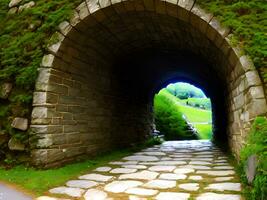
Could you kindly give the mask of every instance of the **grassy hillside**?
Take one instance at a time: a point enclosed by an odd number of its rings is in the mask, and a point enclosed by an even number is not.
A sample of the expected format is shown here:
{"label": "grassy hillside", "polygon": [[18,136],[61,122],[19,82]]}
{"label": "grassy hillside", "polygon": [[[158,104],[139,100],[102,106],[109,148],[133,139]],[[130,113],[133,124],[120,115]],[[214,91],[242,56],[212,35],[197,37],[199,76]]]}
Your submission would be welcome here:
{"label": "grassy hillside", "polygon": [[[169,92],[165,89],[163,89],[158,93],[162,95],[163,95],[172,100],[172,102],[174,102],[176,107],[179,112],[183,113],[188,121],[193,124],[193,125],[197,130],[199,133],[200,140],[201,139],[210,139],[212,134],[212,118],[211,111],[209,110],[197,109],[199,108],[192,107],[185,105],[184,104],[184,100],[182,100],[174,96]],[[209,124],[204,124],[207,123]]]}
{"label": "grassy hillside", "polygon": [[163,93],[160,92],[159,94],[155,95],[154,102],[154,113],[155,121],[157,128],[160,132],[164,134],[164,138],[167,140],[171,140],[190,139],[196,139],[196,135],[193,135],[191,131],[189,131],[189,127],[184,118],[183,119],[183,114],[176,105],[176,100],[171,98]]}

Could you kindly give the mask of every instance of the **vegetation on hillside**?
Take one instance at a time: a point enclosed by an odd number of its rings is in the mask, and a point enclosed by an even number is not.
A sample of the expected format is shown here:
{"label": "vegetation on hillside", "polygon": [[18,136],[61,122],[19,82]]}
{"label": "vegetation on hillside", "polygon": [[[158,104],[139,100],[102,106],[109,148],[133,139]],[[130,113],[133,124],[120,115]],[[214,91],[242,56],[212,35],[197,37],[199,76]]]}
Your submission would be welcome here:
{"label": "vegetation on hillside", "polygon": [[[183,102],[187,100],[182,100],[172,94],[165,88],[164,88],[155,96],[154,103],[155,120],[157,129],[161,131],[161,132],[165,134],[169,132],[170,127],[174,127],[177,129],[179,128],[180,124],[179,120],[186,120],[191,123],[193,127],[197,129],[199,139],[210,139],[212,135],[212,118],[210,110],[205,110],[194,107],[189,106]],[[180,131],[176,131],[176,134],[180,134],[185,129],[181,129],[183,127],[180,127]],[[204,104],[206,100],[204,97]],[[202,102],[199,99],[198,102]],[[168,118],[170,120],[167,120],[167,116]],[[164,113],[164,109],[166,110]],[[180,116],[179,118],[176,116]]]}
{"label": "vegetation on hillside", "polygon": [[[241,173],[241,179],[245,186],[245,194],[248,200],[267,200],[267,121],[266,117],[259,117],[255,119],[255,120],[249,133],[245,146],[242,148],[240,156],[239,172]],[[256,155],[258,160],[256,177],[254,179],[251,185],[248,183],[245,172],[247,160],[251,155]]]}
{"label": "vegetation on hillside", "polygon": [[154,114],[156,126],[159,131],[164,134],[165,139],[168,140],[190,139],[196,139],[196,135],[192,135],[192,132],[189,131],[189,128],[187,124],[185,118],[184,120],[183,115],[179,110],[174,101],[166,96],[163,92],[159,92],[156,96],[155,94],[154,103]]}
{"label": "vegetation on hillside", "polygon": [[[265,68],[267,65],[267,34],[266,36],[267,28],[267,19],[266,21],[267,5],[266,0],[197,0],[196,2],[202,7],[216,16],[222,24],[229,28],[233,36],[232,41],[234,45],[237,44],[244,50],[244,53],[249,55],[252,59],[254,63],[257,68]],[[263,78],[267,81],[267,74],[265,74]]]}

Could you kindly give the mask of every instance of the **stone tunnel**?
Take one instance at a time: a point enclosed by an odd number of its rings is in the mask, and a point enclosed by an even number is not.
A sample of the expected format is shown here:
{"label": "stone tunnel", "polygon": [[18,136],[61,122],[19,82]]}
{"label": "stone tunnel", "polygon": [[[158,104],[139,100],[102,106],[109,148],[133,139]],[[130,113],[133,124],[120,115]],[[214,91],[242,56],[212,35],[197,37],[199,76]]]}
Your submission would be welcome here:
{"label": "stone tunnel", "polygon": [[49,47],[50,53],[44,56],[41,64],[34,94],[31,128],[31,150],[32,160],[35,165],[47,167],[61,165],[83,155],[93,155],[112,148],[128,146],[145,140],[151,130],[153,119],[153,97],[158,90],[174,80],[183,80],[201,87],[212,100],[214,139],[228,143],[232,151],[238,156],[253,119],[259,115],[267,115],[266,99],[262,84],[257,71],[248,57],[237,47],[232,47],[231,40],[231,35],[228,29],[221,26],[218,20],[210,14],[201,9],[193,0],[168,0],[164,1],[156,0],[87,0],[77,7],[74,15],[69,22],[65,21],[59,25],[59,30],[53,37],[57,37],[57,42]]}

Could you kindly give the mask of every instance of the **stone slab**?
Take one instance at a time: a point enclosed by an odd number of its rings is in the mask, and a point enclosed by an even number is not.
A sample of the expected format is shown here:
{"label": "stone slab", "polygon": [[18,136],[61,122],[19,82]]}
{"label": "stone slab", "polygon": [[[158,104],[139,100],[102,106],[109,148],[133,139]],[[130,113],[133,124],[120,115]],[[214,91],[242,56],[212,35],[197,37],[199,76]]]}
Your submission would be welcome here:
{"label": "stone slab", "polygon": [[231,191],[241,191],[241,184],[239,183],[226,182],[222,183],[218,183],[210,184],[206,187],[204,188],[207,190],[226,191],[224,190]]}
{"label": "stone slab", "polygon": [[106,191],[114,193],[120,193],[126,191],[127,189],[142,185],[143,183],[139,181],[114,181],[110,183],[105,186],[104,189]]}
{"label": "stone slab", "polygon": [[209,193],[204,193],[200,195],[195,199],[198,200],[241,200],[241,196],[239,195],[229,194],[225,194]]}
{"label": "stone slab", "polygon": [[57,188],[50,189],[49,192],[53,194],[62,194],[67,195],[73,197],[81,197],[84,192],[84,190],[79,188],[62,187],[61,187],[57,187]]}
{"label": "stone slab", "polygon": [[94,181],[80,180],[71,180],[66,183],[66,184],[68,187],[81,188],[85,189],[93,187],[97,185],[98,185],[98,183]]}
{"label": "stone slab", "polygon": [[176,181],[168,180],[152,180],[148,182],[143,185],[145,187],[155,189],[165,189],[174,188],[176,185]]}
{"label": "stone slab", "polygon": [[130,188],[125,191],[125,193],[130,194],[145,196],[152,196],[157,194],[158,192],[158,190],[148,189],[143,188],[139,188],[135,187],[136,188]]}
{"label": "stone slab", "polygon": [[158,200],[188,200],[190,196],[190,194],[186,193],[170,192],[162,192],[156,196],[155,199]]}
{"label": "stone slab", "polygon": [[96,181],[105,182],[110,180],[114,177],[113,176],[109,176],[98,174],[93,173],[91,174],[87,174],[79,177],[79,179],[84,179]]}
{"label": "stone slab", "polygon": [[144,170],[139,172],[128,174],[124,174],[120,176],[119,175],[119,179],[134,179],[147,180],[151,180],[156,178],[159,174],[160,173],[148,171],[146,170]]}
{"label": "stone slab", "polygon": [[107,193],[96,189],[91,189],[87,190],[87,191],[84,196],[85,200],[106,200],[107,196],[108,196]]}

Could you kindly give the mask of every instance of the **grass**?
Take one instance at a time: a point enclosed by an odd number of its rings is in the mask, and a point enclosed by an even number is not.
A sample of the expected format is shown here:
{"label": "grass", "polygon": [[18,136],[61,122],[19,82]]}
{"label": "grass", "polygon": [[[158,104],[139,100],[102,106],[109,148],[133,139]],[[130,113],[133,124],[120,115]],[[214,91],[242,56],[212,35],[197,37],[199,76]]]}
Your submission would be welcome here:
{"label": "grass", "polygon": [[[177,102],[176,103],[175,105],[178,111],[186,116],[186,118],[189,122],[193,124],[193,125],[197,130],[199,134],[199,138],[202,139],[210,139],[212,134],[212,126],[210,122],[212,122],[212,112],[209,110],[205,110],[189,106],[188,106],[184,104],[185,100],[182,100],[176,97],[169,92],[165,89],[162,89],[159,93],[160,95],[164,95],[165,96],[173,102]],[[209,123],[207,124],[197,124],[199,123]],[[195,102],[197,101],[199,100],[195,100]]]}
{"label": "grass", "polygon": [[194,124],[193,126],[196,128],[199,134],[200,139],[211,139],[212,135],[212,128],[211,124]]}
{"label": "grass", "polygon": [[62,185],[68,180],[76,178],[80,175],[85,173],[99,166],[102,166],[109,162],[114,160],[119,159],[133,152],[134,150],[127,149],[127,150],[114,151],[110,153],[99,156],[93,159],[84,161],[79,163],[69,164],[65,166],[60,168],[44,170],[40,170],[33,168],[29,168],[22,165],[17,166],[11,169],[7,170],[0,166],[0,180],[9,183],[21,186],[25,190],[36,195],[41,195],[49,189],[57,186]]}

